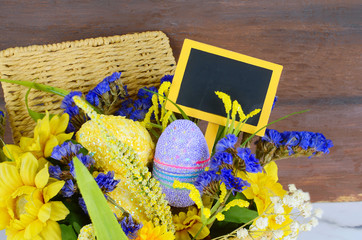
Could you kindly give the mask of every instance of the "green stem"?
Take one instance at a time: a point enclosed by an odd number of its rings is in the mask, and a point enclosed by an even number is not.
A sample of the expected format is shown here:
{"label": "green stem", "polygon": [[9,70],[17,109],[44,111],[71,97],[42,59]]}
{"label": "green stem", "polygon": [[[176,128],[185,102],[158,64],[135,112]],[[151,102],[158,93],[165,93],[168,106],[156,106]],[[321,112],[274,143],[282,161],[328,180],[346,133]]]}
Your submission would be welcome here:
{"label": "green stem", "polygon": [[163,129],[161,125],[153,123],[149,122],[151,123],[146,123],[148,124],[155,128]]}
{"label": "green stem", "polygon": [[305,110],[304,110],[292,113],[278,119],[264,126],[258,130],[248,138],[241,144],[241,147],[244,147],[247,142],[251,139],[259,132],[265,128],[266,128],[271,125],[287,118],[293,115],[304,113],[309,111],[311,110],[307,109]]}
{"label": "green stem", "polygon": [[229,126],[227,125],[229,125],[230,115],[231,114],[227,113],[227,118],[226,125],[224,131],[223,136],[227,136],[225,135],[227,134],[229,130]]}
{"label": "green stem", "polygon": [[185,113],[176,103],[164,96],[163,96],[156,92],[149,90],[145,88],[142,89],[144,90],[151,93],[156,94],[158,95],[156,96],[160,96],[165,98],[166,100],[171,102],[180,112],[184,119],[189,120],[190,120],[188,116]]}
{"label": "green stem", "polygon": [[150,132],[158,139],[160,137],[159,134],[155,133],[157,132],[152,129],[149,129]]}
{"label": "green stem", "polygon": [[236,116],[235,115],[232,119],[231,126],[228,130],[228,133],[226,134],[231,134],[233,132],[234,128],[235,120]]}
{"label": "green stem", "polygon": [[4,79],[0,79],[1,82],[3,82],[15,84],[25,86],[29,88],[35,88],[35,89],[50,93],[51,93],[64,97],[69,94],[69,91],[64,90],[59,88],[49,86],[42,84],[37,83],[29,81],[23,81]]}
{"label": "green stem", "polygon": [[196,234],[197,235],[193,236],[192,240],[195,240],[199,234],[200,234],[202,230],[206,225],[206,223],[203,223],[203,224],[199,230]]}

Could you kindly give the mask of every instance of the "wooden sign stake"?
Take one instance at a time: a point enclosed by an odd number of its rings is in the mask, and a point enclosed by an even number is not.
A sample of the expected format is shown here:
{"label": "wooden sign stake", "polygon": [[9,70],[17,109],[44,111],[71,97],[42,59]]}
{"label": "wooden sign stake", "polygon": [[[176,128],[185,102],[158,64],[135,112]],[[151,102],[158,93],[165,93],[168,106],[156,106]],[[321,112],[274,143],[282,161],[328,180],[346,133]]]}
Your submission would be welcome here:
{"label": "wooden sign stake", "polygon": [[208,125],[205,133],[205,137],[208,147],[211,156],[212,152],[213,146],[216,138],[219,127],[219,125],[214,123],[208,122]]}

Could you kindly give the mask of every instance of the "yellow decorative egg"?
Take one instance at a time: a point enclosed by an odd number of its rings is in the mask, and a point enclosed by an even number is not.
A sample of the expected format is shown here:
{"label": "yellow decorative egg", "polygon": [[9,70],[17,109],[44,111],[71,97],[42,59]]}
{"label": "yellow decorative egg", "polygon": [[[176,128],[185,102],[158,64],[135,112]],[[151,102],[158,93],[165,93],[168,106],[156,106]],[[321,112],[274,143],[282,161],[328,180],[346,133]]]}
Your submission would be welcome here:
{"label": "yellow decorative egg", "polygon": [[[123,163],[115,161],[110,153],[105,139],[104,128],[101,131],[101,127],[94,121],[91,120],[82,125],[81,129],[77,132],[76,137],[77,141],[81,144],[92,154],[95,161],[95,166],[105,172],[110,171],[115,171],[115,179],[120,179],[121,181],[113,191],[108,194],[116,203],[132,215],[133,218],[140,222],[148,220],[145,215],[143,208],[132,192],[128,190],[125,175],[125,171],[122,167]],[[138,122],[118,116],[102,115],[101,119],[103,127],[123,143],[126,144],[132,148],[138,156],[139,164],[143,167],[153,159],[155,146],[148,131]],[[111,209],[117,216],[121,216],[121,211],[115,206],[111,205]]]}
{"label": "yellow decorative egg", "polygon": [[[148,162],[152,161],[154,154],[155,145],[152,140],[150,135],[146,129],[138,122],[119,116],[103,115],[101,119],[105,128],[118,139],[122,142],[133,148],[133,150],[137,153],[142,166],[146,166]],[[77,141],[85,147],[90,153],[94,154],[93,158],[96,160],[96,167],[110,171],[107,166],[111,160],[111,154],[108,153],[106,144],[104,140],[104,137],[101,132],[98,124],[91,120],[85,123],[77,133],[76,136]],[[124,173],[122,169],[111,169],[120,175]]]}

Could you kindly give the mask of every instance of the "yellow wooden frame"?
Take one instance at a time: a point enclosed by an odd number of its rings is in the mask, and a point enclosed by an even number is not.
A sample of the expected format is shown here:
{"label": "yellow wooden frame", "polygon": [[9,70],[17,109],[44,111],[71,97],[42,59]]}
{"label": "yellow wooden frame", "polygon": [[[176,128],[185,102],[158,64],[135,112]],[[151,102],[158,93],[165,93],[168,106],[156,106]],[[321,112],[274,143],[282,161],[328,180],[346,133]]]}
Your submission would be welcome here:
{"label": "yellow wooden frame", "polygon": [[[195,49],[227,58],[246,63],[259,67],[267,69],[272,71],[272,75],[263,106],[257,126],[254,126],[246,123],[241,130],[252,134],[267,124],[270,116],[271,110],[276,93],[283,66],[280,65],[234,52],[213,46],[188,39],[185,39],[178,62],[168,98],[177,103],[177,100],[185,70],[190,56],[191,49]],[[227,116],[221,116],[206,112],[196,109],[181,105],[178,106],[189,116],[204,120],[213,123],[224,126],[226,125]],[[180,112],[173,104],[168,101],[166,104],[166,109],[176,112]],[[265,129],[264,129],[256,134],[262,136],[264,135]],[[238,124],[236,121],[235,126]],[[214,90],[218,92],[218,89]]]}

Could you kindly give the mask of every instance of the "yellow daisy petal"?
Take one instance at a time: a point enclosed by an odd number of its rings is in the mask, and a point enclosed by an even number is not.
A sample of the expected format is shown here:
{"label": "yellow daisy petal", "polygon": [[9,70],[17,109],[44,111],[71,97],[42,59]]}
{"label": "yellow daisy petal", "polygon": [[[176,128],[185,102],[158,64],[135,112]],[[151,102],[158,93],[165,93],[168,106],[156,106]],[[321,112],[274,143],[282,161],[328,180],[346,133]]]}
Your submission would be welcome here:
{"label": "yellow daisy petal", "polygon": [[50,220],[49,220],[43,230],[40,234],[41,237],[43,237],[43,239],[60,240],[61,240],[61,232],[59,224],[57,222]]}
{"label": "yellow daisy petal", "polygon": [[63,181],[59,181],[52,183],[48,185],[48,186],[44,188],[43,193],[44,198],[44,202],[47,202],[56,195],[57,195],[64,185],[65,182]]}
{"label": "yellow daisy petal", "polygon": [[56,137],[58,141],[58,145],[59,145],[63,144],[66,140],[70,140],[72,138],[74,133],[70,133],[66,134],[67,133],[63,133],[56,135]]}
{"label": "yellow daisy petal", "polygon": [[12,159],[14,161],[16,161],[19,157],[20,155],[24,153],[24,152],[19,146],[11,144],[7,144],[3,147],[3,151],[7,158]]}
{"label": "yellow daisy petal", "polygon": [[1,212],[0,219],[0,229],[4,229],[9,225],[11,217],[10,216],[8,213],[7,208],[5,207],[0,207],[0,214]]}
{"label": "yellow daisy petal", "polygon": [[40,209],[39,210],[38,217],[40,221],[44,223],[48,220],[49,220],[51,212],[52,205],[50,204],[52,203],[47,203],[43,205],[42,205]]}
{"label": "yellow daisy petal", "polygon": [[37,235],[43,230],[43,223],[41,221],[37,220],[35,221],[34,221],[25,228],[25,232],[24,235],[25,239],[32,239]]}
{"label": "yellow daisy petal", "polygon": [[59,117],[58,115],[54,116],[50,121],[50,128],[53,129],[53,134],[56,135],[61,133],[65,131],[68,125],[69,120],[69,116],[66,112],[65,114],[63,114]]}
{"label": "yellow daisy petal", "polygon": [[35,184],[37,188],[44,188],[48,182],[49,178],[48,166],[46,163],[46,166],[38,172],[38,173],[35,178]]}
{"label": "yellow daisy petal", "polygon": [[29,152],[27,152],[20,157],[21,166],[20,167],[20,175],[24,184],[26,185],[30,185],[34,186],[35,183],[34,180],[35,177],[38,169],[38,161],[34,156],[34,155]]}
{"label": "yellow daisy petal", "polygon": [[52,202],[51,203],[51,210],[50,219],[54,221],[59,221],[65,219],[66,216],[70,213],[67,207],[60,201],[54,201]]}
{"label": "yellow daisy petal", "polygon": [[53,148],[59,144],[58,141],[57,137],[53,135],[52,134],[46,143],[45,142],[44,153],[44,157],[48,157],[52,155],[51,154],[53,150]]}
{"label": "yellow daisy petal", "polygon": [[37,124],[35,128],[34,129],[34,136],[42,140],[46,141],[46,140],[50,134],[49,114],[46,110],[46,114],[44,118],[40,120],[40,118],[37,122]]}
{"label": "yellow daisy petal", "polygon": [[5,162],[1,163],[0,164],[0,186],[6,188],[6,190],[15,190],[19,187],[23,185],[20,175],[15,165],[11,163]]}

